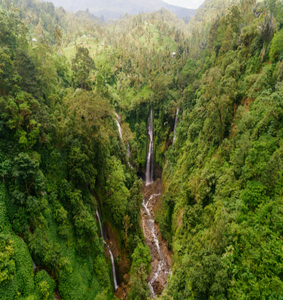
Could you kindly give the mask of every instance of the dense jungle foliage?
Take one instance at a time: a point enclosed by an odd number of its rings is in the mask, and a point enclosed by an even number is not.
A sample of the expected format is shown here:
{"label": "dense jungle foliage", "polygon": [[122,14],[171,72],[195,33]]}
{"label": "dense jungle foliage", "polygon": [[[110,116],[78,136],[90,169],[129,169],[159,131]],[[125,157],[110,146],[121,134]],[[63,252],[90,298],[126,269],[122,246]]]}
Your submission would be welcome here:
{"label": "dense jungle foliage", "polygon": [[[105,95],[104,84],[99,82],[99,76],[96,82],[88,81],[88,73],[95,69],[95,65],[87,49],[78,47],[76,55],[70,64],[61,51],[60,37],[55,25],[53,35],[47,38],[52,29],[43,27],[38,31],[38,24],[26,24],[26,18],[33,10],[24,13],[19,7],[12,5],[7,9],[3,4],[0,14],[0,169],[1,176],[0,191],[0,299],[54,299],[54,295],[63,299],[114,299],[110,258],[105,259],[103,242],[99,237],[100,229],[96,219],[96,211],[99,210],[103,217],[116,232],[121,248],[136,266],[131,272],[133,281],[137,273],[147,277],[148,260],[139,264],[139,257],[133,253],[148,253],[149,249],[144,249],[139,210],[142,201],[141,188],[142,183],[137,178],[134,170],[129,167],[125,148],[117,130],[116,119],[111,101]],[[43,16],[46,7],[55,12],[51,3],[47,4],[35,1],[28,1],[34,10]],[[36,42],[30,39],[28,34],[36,34]],[[85,31],[83,23],[78,30]],[[30,25],[32,33],[27,30]],[[63,33],[65,28],[60,29]]]}
{"label": "dense jungle foliage", "polygon": [[179,102],[182,117],[178,125],[176,142],[167,151],[163,180],[164,188],[162,211],[157,218],[162,231],[174,253],[173,275],[170,280],[168,288],[161,298],[168,299],[283,299],[282,213],[283,207],[282,189],[283,153],[282,143],[283,91],[282,87],[283,57],[283,6],[281,1],[270,1],[265,3],[243,2],[232,5],[227,11],[214,19],[207,36],[193,38],[204,50],[191,55],[181,72],[179,82],[183,82],[183,94]]}
{"label": "dense jungle foliage", "polygon": [[[163,166],[163,186],[161,210],[156,212],[156,221],[174,254],[172,275],[160,299],[283,299],[283,243],[282,212],[283,164],[282,160],[283,72],[283,3],[277,0],[258,3],[246,0],[234,3],[207,1],[186,26],[181,19],[164,10],[148,14],[126,15],[118,21],[103,25],[87,11],[71,14],[46,2],[28,0],[2,1],[0,12],[0,171],[0,299],[54,299],[54,293],[65,299],[114,299],[110,259],[105,257],[96,211],[100,211],[104,222],[116,235],[121,251],[130,262],[125,273],[130,274],[128,299],[149,299],[149,289],[146,282],[150,269],[150,252],[144,241],[140,221],[142,182],[136,177],[136,171],[144,172],[146,163],[148,114],[152,105],[154,120],[154,166],[156,174]],[[173,145],[173,130],[177,107],[179,111],[176,139]],[[122,140],[116,124],[117,117],[122,126]],[[131,151],[127,157],[128,143]]]}

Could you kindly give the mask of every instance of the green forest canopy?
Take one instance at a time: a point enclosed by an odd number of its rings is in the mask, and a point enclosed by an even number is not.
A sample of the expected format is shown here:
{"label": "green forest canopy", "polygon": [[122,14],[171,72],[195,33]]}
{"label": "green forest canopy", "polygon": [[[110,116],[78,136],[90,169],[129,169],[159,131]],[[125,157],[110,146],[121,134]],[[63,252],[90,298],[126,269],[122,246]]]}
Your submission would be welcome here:
{"label": "green forest canopy", "polygon": [[[211,1],[200,10],[188,25],[165,10],[147,14],[127,15],[112,24],[103,24],[86,12],[74,15],[47,2],[21,0],[10,3],[3,1],[0,13],[0,172],[0,299],[54,299],[54,292],[64,299],[114,299],[110,260],[105,259],[95,212],[100,208],[104,221],[115,230],[120,249],[131,262],[126,271],[131,275],[129,299],[147,299],[149,292],[146,282],[150,269],[150,252],[144,241],[140,222],[141,192],[142,184],[135,174],[145,169],[147,142],[147,121],[150,105],[154,111],[154,169],[163,168],[163,185],[162,204],[156,218],[163,236],[174,253],[172,278],[160,299],[282,299],[283,290],[282,255],[282,177],[283,51],[283,6],[281,1],[241,1],[230,5]],[[176,142],[172,144],[176,108],[180,108]],[[119,138],[114,111],[121,115],[123,140]],[[130,159],[126,153],[128,142],[131,149]],[[33,261],[38,268],[33,273]]]}

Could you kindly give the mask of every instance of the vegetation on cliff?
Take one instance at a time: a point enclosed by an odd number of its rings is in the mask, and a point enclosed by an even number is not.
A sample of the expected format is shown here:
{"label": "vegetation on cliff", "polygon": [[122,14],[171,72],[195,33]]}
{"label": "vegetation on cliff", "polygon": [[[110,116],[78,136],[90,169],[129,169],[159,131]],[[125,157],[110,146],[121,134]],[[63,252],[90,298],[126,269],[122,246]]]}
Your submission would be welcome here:
{"label": "vegetation on cliff", "polygon": [[282,66],[282,1],[271,1],[260,4],[243,2],[231,6],[227,13],[213,21],[206,39],[207,43],[203,51],[191,56],[182,72],[189,79],[186,83],[181,104],[182,118],[178,125],[176,142],[167,151],[163,180],[166,192],[163,194],[162,213],[157,217],[162,231],[174,253],[174,261],[173,274],[167,290],[161,299],[281,299],[283,290],[282,263],[282,231],[281,222],[283,205],[282,198],[282,119],[283,115],[282,90]]}

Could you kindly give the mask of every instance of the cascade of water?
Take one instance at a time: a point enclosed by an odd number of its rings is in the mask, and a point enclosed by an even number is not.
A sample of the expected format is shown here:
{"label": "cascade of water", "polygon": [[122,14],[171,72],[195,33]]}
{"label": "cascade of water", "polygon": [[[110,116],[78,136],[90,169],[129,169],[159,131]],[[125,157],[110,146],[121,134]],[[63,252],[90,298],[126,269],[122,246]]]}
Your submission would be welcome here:
{"label": "cascade of water", "polygon": [[151,293],[151,297],[153,298],[155,297],[155,293],[153,288],[153,284],[160,274],[162,268],[165,268],[164,274],[169,274],[172,272],[171,271],[167,265],[161,250],[159,243],[159,241],[156,235],[155,230],[154,219],[149,209],[148,210],[148,205],[152,199],[153,198],[157,196],[160,196],[162,194],[152,194],[146,203],[144,198],[142,205],[144,208],[147,214],[147,225],[150,231],[153,238],[154,243],[160,259],[158,263],[158,265],[157,269],[148,283]]}
{"label": "cascade of water", "polygon": [[109,252],[112,266],[113,279],[114,287],[115,291],[116,291],[118,287],[117,283],[116,272],[115,268],[114,257],[112,251],[111,251],[109,246],[106,243]]}
{"label": "cascade of water", "polygon": [[[155,226],[154,217],[154,213],[153,213],[156,202],[151,203],[151,200],[155,197],[161,196],[161,194],[151,194],[151,195],[146,203],[144,198],[142,205],[146,213],[141,216],[146,219],[143,223],[143,228],[147,242],[149,245],[153,260],[158,259],[158,265],[153,268],[153,273],[151,278],[148,283],[151,293],[151,297],[154,299],[155,295],[154,286],[156,290],[154,283],[158,285],[157,278],[163,278],[168,276],[171,272],[170,268],[165,259],[163,255],[163,251],[158,239]],[[149,143],[147,155],[146,168],[146,186],[153,182],[153,110],[151,106],[150,110],[150,114],[148,120],[148,125],[147,129],[149,138]],[[151,187],[156,188],[152,186],[148,189],[149,193],[152,190]],[[175,126],[177,125],[177,115],[176,117]],[[144,227],[145,223],[147,228]],[[177,113],[178,116],[178,110]],[[175,133],[175,127],[174,130]]]}
{"label": "cascade of water", "polygon": [[103,230],[100,217],[98,210],[97,209],[96,213],[99,223],[100,226],[101,236],[103,239],[104,244],[107,246],[110,256],[112,268],[113,278],[114,288],[116,291],[118,287],[117,282],[115,266],[113,253],[112,252],[110,248],[106,242],[104,238]]}
{"label": "cascade of water", "polygon": [[153,284],[154,282],[158,277],[163,266],[164,265],[162,261],[159,261],[157,270],[154,274],[151,279],[148,283],[148,285],[150,289],[151,293],[151,297],[153,298],[155,297],[155,293],[153,288]]}
{"label": "cascade of water", "polygon": [[118,128],[121,140],[123,140],[121,127],[119,122],[116,118],[116,123]]}
{"label": "cascade of water", "polygon": [[174,127],[174,131],[173,144],[175,142],[176,136],[176,129],[178,121],[178,118],[179,108],[177,108],[175,120]]}
{"label": "cascade of water", "polygon": [[148,120],[148,128],[147,126],[149,138],[150,139],[147,156],[146,169],[146,183],[147,185],[153,182],[153,110],[151,106],[150,110],[150,114]]}
{"label": "cascade of water", "polygon": [[100,228],[101,236],[103,239],[104,244],[105,242],[103,232],[102,226],[99,213],[97,209],[96,214],[99,222]]}

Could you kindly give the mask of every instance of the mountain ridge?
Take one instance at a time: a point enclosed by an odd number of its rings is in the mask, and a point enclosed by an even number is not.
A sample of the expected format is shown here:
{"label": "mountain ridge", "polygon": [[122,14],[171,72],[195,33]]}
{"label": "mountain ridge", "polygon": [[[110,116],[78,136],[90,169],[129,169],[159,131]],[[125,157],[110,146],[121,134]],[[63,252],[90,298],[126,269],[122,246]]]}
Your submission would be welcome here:
{"label": "mountain ridge", "polygon": [[94,2],[91,0],[76,1],[64,0],[52,0],[52,3],[56,6],[62,6],[67,9],[73,12],[80,10],[84,10],[89,9],[90,12],[96,16],[100,17],[102,14],[106,21],[107,20],[114,19],[118,19],[126,13],[133,14],[137,14],[140,12],[152,12],[164,8],[170,11],[178,16],[178,17],[183,18],[194,15],[197,9],[190,9],[177,6],[171,5],[161,0],[144,0],[146,1],[138,0],[132,0],[128,1],[124,0],[111,0],[105,1],[99,0]]}

